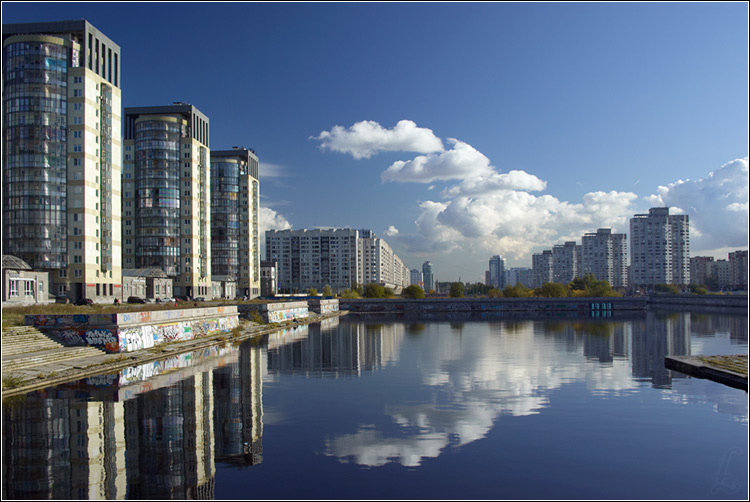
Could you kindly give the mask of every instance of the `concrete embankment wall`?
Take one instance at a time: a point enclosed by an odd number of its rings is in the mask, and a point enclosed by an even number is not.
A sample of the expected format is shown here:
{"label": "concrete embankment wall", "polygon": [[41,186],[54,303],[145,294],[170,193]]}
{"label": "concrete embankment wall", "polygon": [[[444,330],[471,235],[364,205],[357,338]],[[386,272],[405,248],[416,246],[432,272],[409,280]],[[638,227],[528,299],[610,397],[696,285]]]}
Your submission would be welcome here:
{"label": "concrete embankment wall", "polygon": [[704,310],[712,312],[726,313],[748,311],[748,295],[696,295],[682,294],[680,295],[651,295],[649,298],[649,304],[654,307],[663,308],[687,308]]}
{"label": "concrete embankment wall", "polygon": [[416,300],[400,299],[366,299],[340,300],[340,309],[358,313],[403,313],[428,312],[525,313],[534,315],[557,314],[580,317],[593,317],[608,316],[613,313],[622,312],[645,311],[648,305],[645,297],[629,298],[501,298],[421,299]]}
{"label": "concrete embankment wall", "polygon": [[230,331],[239,326],[239,316],[236,306],[215,307],[103,314],[49,315],[25,315],[25,324],[33,326],[48,335],[66,345],[91,345],[111,353],[130,352],[177,340],[189,340],[220,331]]}
{"label": "concrete embankment wall", "polygon": [[241,315],[246,315],[251,312],[257,312],[261,315],[265,322],[271,323],[289,321],[296,319],[302,319],[309,316],[309,309],[307,301],[294,301],[292,302],[274,302],[264,303],[242,304],[237,306],[238,310]]}

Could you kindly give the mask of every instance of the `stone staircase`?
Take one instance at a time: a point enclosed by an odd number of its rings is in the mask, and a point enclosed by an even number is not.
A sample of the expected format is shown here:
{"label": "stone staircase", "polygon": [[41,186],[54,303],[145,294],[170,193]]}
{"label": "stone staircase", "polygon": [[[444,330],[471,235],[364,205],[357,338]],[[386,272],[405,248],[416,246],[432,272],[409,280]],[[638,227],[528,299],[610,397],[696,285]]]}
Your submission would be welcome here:
{"label": "stone staircase", "polygon": [[51,339],[32,326],[9,327],[2,331],[2,374],[18,370],[43,367],[76,359],[87,358],[102,356],[105,351],[89,346],[68,347]]}

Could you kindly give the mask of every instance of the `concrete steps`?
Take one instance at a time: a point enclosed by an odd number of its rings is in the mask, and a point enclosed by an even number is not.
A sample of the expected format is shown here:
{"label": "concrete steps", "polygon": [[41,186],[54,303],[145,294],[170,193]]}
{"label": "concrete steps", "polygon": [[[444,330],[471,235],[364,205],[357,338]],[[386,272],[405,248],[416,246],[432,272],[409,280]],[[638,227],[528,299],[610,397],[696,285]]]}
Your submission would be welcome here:
{"label": "concrete steps", "polygon": [[24,326],[22,327],[12,327],[2,331],[2,369],[3,373],[51,365],[78,359],[87,359],[102,356],[105,351],[89,346],[83,346],[67,347],[51,339],[33,327]]}
{"label": "concrete steps", "polygon": [[8,328],[2,332],[2,353],[3,357],[43,350],[65,347],[63,345],[51,339],[32,326],[21,326]]}

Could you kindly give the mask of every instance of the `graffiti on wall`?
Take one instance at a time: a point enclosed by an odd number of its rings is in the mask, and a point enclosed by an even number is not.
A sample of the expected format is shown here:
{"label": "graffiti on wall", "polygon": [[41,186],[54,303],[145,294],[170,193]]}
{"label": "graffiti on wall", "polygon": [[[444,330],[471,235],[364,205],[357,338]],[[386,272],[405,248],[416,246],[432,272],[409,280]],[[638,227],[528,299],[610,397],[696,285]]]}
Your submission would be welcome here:
{"label": "graffiti on wall", "polygon": [[293,320],[297,318],[305,318],[309,316],[309,312],[307,307],[302,307],[300,308],[293,308],[289,309],[268,311],[268,322],[281,322],[286,321]]}
{"label": "graffiti on wall", "polygon": [[[239,320],[237,316],[195,320],[157,324],[153,323],[119,329],[116,325],[94,326],[85,327],[73,325],[73,318],[78,316],[33,316],[42,318],[42,323],[36,325],[65,345],[72,346],[83,346],[88,345],[97,347],[111,353],[128,352],[149,348],[156,345],[173,341],[186,340],[208,335],[217,331],[230,331],[239,326]],[[70,321],[72,325],[62,327],[60,318]]]}

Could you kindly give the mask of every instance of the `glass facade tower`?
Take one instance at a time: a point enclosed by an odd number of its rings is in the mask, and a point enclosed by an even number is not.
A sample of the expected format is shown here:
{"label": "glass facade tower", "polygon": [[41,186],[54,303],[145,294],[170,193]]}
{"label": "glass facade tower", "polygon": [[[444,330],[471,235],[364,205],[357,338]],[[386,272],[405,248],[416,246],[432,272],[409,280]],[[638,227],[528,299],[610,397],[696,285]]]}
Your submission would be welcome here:
{"label": "glass facade tower", "polygon": [[184,102],[165,106],[126,108],[124,124],[124,154],[122,183],[123,237],[123,269],[159,268],[174,280],[173,289],[177,296],[206,297],[211,296],[210,192],[211,186],[208,118],[195,107]]}
{"label": "glass facade tower", "polygon": [[235,147],[231,150],[211,152],[211,241],[212,275],[216,277],[225,276],[233,278],[237,281],[237,293],[252,298],[260,295],[259,211],[259,162],[256,153],[250,149]]}
{"label": "glass facade tower", "polygon": [[3,142],[2,146],[3,212],[3,253],[21,258],[34,269],[49,271],[53,285],[50,291],[74,300],[83,297],[105,301],[118,295],[121,284],[120,211],[121,131],[120,47],[85,20],[3,25]]}

